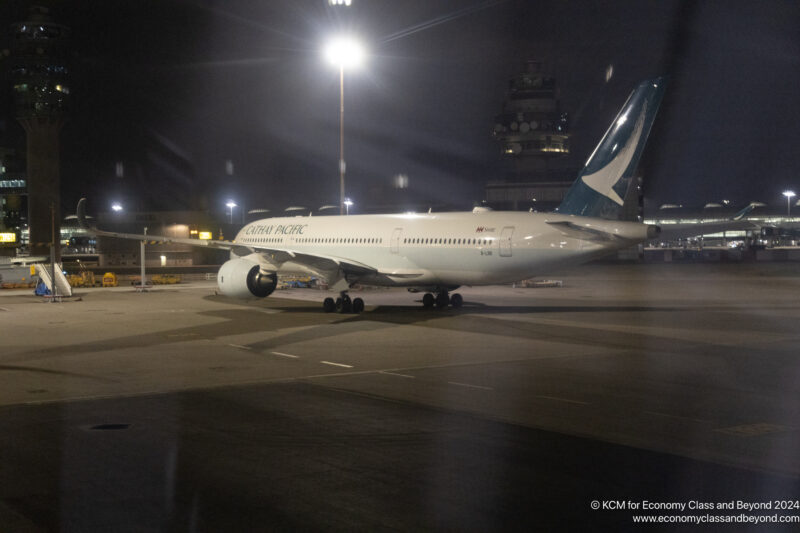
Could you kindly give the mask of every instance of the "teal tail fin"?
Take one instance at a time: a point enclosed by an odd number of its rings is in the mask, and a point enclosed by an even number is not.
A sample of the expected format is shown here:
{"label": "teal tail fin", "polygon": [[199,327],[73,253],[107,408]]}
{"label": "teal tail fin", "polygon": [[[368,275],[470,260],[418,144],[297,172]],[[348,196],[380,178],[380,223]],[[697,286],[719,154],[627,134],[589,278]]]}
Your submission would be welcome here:
{"label": "teal tail fin", "polygon": [[639,161],[664,93],[666,82],[666,78],[661,77],[641,82],[633,91],[581,171],[556,212],[566,214],[606,218],[616,218],[623,205],[628,188]]}

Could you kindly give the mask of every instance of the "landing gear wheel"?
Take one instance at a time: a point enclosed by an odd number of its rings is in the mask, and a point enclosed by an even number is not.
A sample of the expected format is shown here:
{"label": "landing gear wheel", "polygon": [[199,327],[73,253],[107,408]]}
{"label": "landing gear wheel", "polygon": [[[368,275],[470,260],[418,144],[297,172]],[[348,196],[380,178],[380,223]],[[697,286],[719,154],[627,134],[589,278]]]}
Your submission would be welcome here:
{"label": "landing gear wheel", "polygon": [[351,300],[349,296],[346,294],[336,300],[336,307],[339,312],[343,313],[347,313],[351,312],[352,308],[352,304]]}
{"label": "landing gear wheel", "polygon": [[436,304],[437,308],[445,308],[450,304],[450,300],[449,296],[447,292],[442,292],[437,294],[436,299]]}
{"label": "landing gear wheel", "polygon": [[461,308],[463,304],[463,299],[461,295],[457,293],[456,293],[451,296],[450,301],[450,305],[454,308]]}
{"label": "landing gear wheel", "polygon": [[324,299],[323,304],[323,308],[324,312],[329,313],[334,312],[336,309],[336,303],[333,298],[329,297],[328,297]]}
{"label": "landing gear wheel", "polygon": [[352,303],[352,312],[356,314],[360,314],[364,309],[365,305],[363,299],[359,298],[355,298]]}
{"label": "landing gear wheel", "polygon": [[423,306],[426,308],[430,308],[433,307],[435,299],[434,298],[433,294],[429,293],[425,293],[422,299]]}

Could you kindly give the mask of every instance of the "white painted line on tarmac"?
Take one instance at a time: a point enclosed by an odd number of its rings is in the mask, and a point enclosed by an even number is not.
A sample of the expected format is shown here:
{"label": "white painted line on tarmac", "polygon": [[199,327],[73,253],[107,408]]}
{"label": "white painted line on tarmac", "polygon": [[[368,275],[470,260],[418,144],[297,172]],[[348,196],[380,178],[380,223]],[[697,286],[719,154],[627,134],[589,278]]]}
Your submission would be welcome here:
{"label": "white painted line on tarmac", "polygon": [[706,420],[700,419],[675,415],[664,413],[649,411],[642,411],[646,414],[662,417],[664,417],[690,421],[705,424],[709,424],[713,422]]}
{"label": "white painted line on tarmac", "polygon": [[562,398],[542,395],[535,396],[538,398],[556,401],[576,404],[585,405],[589,405],[589,403],[587,402],[580,401]]}
{"label": "white painted line on tarmac", "polygon": [[280,352],[274,351],[273,351],[269,353],[279,356],[289,358],[298,359],[299,357],[300,356]]}
{"label": "white painted line on tarmac", "polygon": [[379,371],[379,373],[389,375],[398,376],[400,377],[413,379],[416,377],[415,376],[404,374],[394,372],[386,371]]}
{"label": "white painted line on tarmac", "polygon": [[482,386],[464,383],[456,382],[446,382],[449,384],[459,386],[484,390],[494,390],[493,388],[489,387]]}
{"label": "white painted line on tarmac", "polygon": [[247,350],[251,350],[251,348],[247,346],[236,344],[228,344],[229,346],[234,347],[240,349]]}
{"label": "white painted line on tarmac", "polygon": [[324,361],[320,361],[320,363],[335,366],[347,368],[353,368],[353,366],[351,365],[343,364],[334,362]]}

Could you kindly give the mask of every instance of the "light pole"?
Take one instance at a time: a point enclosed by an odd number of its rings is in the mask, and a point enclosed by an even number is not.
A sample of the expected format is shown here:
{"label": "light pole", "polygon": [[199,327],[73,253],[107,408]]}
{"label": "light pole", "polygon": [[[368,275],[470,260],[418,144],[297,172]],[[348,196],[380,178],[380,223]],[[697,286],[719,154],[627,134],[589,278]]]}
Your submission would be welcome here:
{"label": "light pole", "polygon": [[364,56],[364,51],[361,45],[355,39],[348,37],[339,37],[328,44],[325,49],[325,55],[331,64],[339,67],[340,89],[340,130],[339,134],[340,140],[339,175],[340,173],[340,215],[344,215],[346,211],[345,200],[345,172],[346,168],[344,156],[344,72],[345,68],[353,68],[358,66],[362,63]]}
{"label": "light pole", "polygon": [[232,217],[233,209],[238,206],[237,205],[236,203],[231,200],[229,200],[226,204],[226,205],[229,209],[229,219],[231,225],[232,223]]}
{"label": "light pole", "polygon": [[796,196],[796,192],[787,190],[782,193],[787,199],[787,218],[790,217],[791,199]]}

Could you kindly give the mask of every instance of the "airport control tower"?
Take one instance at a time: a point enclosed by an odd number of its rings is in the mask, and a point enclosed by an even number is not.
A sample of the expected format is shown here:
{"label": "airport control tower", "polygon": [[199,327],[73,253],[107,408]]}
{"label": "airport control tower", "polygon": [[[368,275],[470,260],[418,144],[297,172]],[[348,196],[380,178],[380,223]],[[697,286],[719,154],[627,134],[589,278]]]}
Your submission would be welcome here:
{"label": "airport control tower", "polygon": [[519,73],[510,80],[508,94],[501,113],[496,116],[492,134],[499,143],[503,159],[503,174],[500,180],[489,183],[486,188],[487,200],[492,207],[504,209],[522,209],[533,208],[543,210],[552,209],[559,204],[575,175],[574,165],[568,157],[570,150],[569,115],[561,110],[556,93],[556,80],[552,77],[545,75],[540,61],[528,61],[524,72]]}
{"label": "airport control tower", "polygon": [[67,62],[67,45],[70,28],[53,22],[46,7],[32,6],[26,21],[14,23],[11,28],[10,73],[13,86],[15,116],[26,132],[27,146],[28,208],[29,240],[31,253],[37,255],[49,254],[49,243],[56,242],[56,255],[59,256],[58,238],[53,239],[53,225],[51,221],[51,205],[55,212],[55,237],[60,236],[60,178],[59,135],[68,111],[69,93]]}

